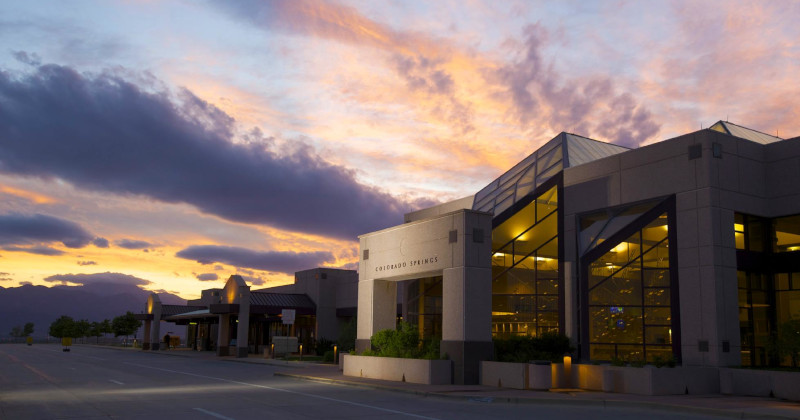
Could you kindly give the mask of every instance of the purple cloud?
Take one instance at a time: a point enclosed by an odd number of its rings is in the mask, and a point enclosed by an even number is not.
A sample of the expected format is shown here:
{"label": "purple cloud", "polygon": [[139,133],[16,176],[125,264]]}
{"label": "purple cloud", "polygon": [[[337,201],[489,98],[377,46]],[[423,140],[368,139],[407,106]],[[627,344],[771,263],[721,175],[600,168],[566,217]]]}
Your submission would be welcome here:
{"label": "purple cloud", "polygon": [[60,250],[45,246],[20,247],[18,246],[7,246],[2,248],[4,250],[14,252],[22,252],[39,255],[50,256],[57,256],[65,254]]}
{"label": "purple cloud", "polygon": [[[95,237],[79,225],[70,221],[50,216],[40,214],[26,215],[12,213],[5,215],[0,215],[0,245],[32,245],[55,242],[60,242],[65,246],[71,248],[82,248],[89,244]],[[2,170],[2,158],[0,158],[0,170]],[[2,112],[0,112],[0,120],[2,120]],[[0,105],[0,111],[2,111],[2,105]]]}
{"label": "purple cloud", "polygon": [[76,263],[80,266],[84,266],[97,265],[97,262],[93,261],[79,261]]}
{"label": "purple cloud", "polygon": [[106,238],[98,237],[94,239],[93,238],[92,243],[93,245],[99,248],[108,248],[109,246],[109,242]]}
{"label": "purple cloud", "polygon": [[[183,88],[175,95],[159,89],[159,82],[140,87],[111,72],[95,75],[82,74],[68,67],[43,64],[28,74],[0,73],[0,173],[37,177],[47,179],[62,178],[82,188],[124,194],[137,194],[172,203],[189,203],[204,211],[233,221],[269,225],[289,230],[313,233],[352,240],[359,234],[380,229],[401,222],[403,213],[412,210],[412,205],[371,187],[357,183],[353,170],[328,163],[308,146],[297,144],[286,150],[275,150],[269,139],[262,138],[245,142],[234,142],[234,119]],[[41,115],[47,115],[47,124],[42,124]]]}
{"label": "purple cloud", "polygon": [[604,76],[585,79],[567,79],[542,57],[542,51],[548,40],[549,33],[541,24],[526,26],[524,32],[525,38],[519,59],[487,74],[488,78],[504,87],[506,95],[512,104],[511,110],[522,126],[527,126],[535,122],[545,121],[551,128],[591,136],[597,135],[622,146],[635,147],[657,134],[660,128],[647,108],[636,102],[630,94],[618,93],[611,77]]}
{"label": "purple cloud", "polygon": [[47,282],[66,282],[83,285],[102,284],[133,285],[136,286],[144,286],[152,283],[151,281],[143,279],[130,275],[120,273],[104,272],[106,273],[82,274],[59,274],[46,277],[43,280]]}
{"label": "purple cloud", "polygon": [[211,281],[218,280],[219,276],[215,273],[204,273],[196,275],[196,278],[201,281]]}
{"label": "purple cloud", "polygon": [[259,270],[292,274],[297,271],[317,267],[327,262],[336,261],[332,253],[323,251],[298,253],[292,252],[266,251],[256,251],[244,248],[212,245],[201,245],[199,246],[191,246],[178,252],[177,257],[193,260],[203,264],[221,263],[239,267],[244,267]]}
{"label": "purple cloud", "polygon": [[127,249],[145,249],[152,246],[149,242],[140,240],[122,239],[114,242],[114,244],[120,247]]}

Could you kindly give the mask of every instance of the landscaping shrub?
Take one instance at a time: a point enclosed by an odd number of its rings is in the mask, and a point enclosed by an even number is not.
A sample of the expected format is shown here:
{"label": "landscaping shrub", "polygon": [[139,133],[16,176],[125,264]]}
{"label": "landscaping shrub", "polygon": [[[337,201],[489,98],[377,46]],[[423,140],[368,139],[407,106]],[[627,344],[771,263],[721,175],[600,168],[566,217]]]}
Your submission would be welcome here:
{"label": "landscaping shrub", "polygon": [[789,320],[779,325],[777,332],[772,338],[769,344],[769,351],[779,360],[788,358],[792,368],[797,368],[800,361],[800,320]]}
{"label": "landscaping shrub", "polygon": [[372,346],[372,350],[365,350],[361,355],[370,356],[425,359],[434,360],[440,358],[440,339],[436,338],[428,340],[420,340],[418,326],[409,323],[401,322],[396,330],[389,329],[378,331],[372,338],[371,342]]}
{"label": "landscaping shrub", "polygon": [[348,352],[355,349],[356,336],[357,326],[357,321],[355,317],[348,322],[344,325],[340,331],[338,339],[339,352]]}
{"label": "landscaping shrub", "polygon": [[532,360],[549,360],[553,362],[561,362],[564,355],[573,352],[574,348],[570,344],[569,338],[564,335],[552,332],[548,332],[535,336],[516,336],[505,339],[494,339],[495,359],[498,361],[505,362],[526,363]]}

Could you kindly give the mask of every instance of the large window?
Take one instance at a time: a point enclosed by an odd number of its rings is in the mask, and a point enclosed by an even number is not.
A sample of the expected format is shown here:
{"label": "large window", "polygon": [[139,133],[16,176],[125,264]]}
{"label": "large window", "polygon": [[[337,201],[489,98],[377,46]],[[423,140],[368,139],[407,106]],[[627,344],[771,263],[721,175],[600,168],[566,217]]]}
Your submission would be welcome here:
{"label": "large window", "polygon": [[558,232],[559,228],[558,189],[557,183],[546,190],[493,229],[492,239],[493,243],[492,333],[496,337],[506,337],[516,335],[535,335],[559,328],[559,283],[559,251]]}
{"label": "large window", "polygon": [[658,359],[679,358],[679,335],[677,317],[677,286],[674,280],[674,249],[670,251],[670,214],[674,214],[674,198],[669,198],[660,202],[656,201],[584,215],[580,220],[580,250],[585,252],[581,259],[581,315],[582,357],[597,361],[623,360],[652,362]]}
{"label": "large window", "polygon": [[790,365],[790,360],[780,358],[776,353],[770,351],[771,343],[781,326],[791,320],[800,320],[800,245],[800,215],[787,216],[770,219],[735,213],[734,232],[736,239],[738,273],[737,273],[742,366]]}
{"label": "large window", "polygon": [[668,358],[672,353],[672,330],[669,245],[666,212],[655,220],[623,241],[590,264],[588,281],[589,333],[590,359],[595,360],[610,360],[616,358],[652,361],[654,357]]}
{"label": "large window", "polygon": [[442,286],[443,276],[436,276],[412,281],[411,280],[407,289],[407,297],[408,307],[407,314],[409,323],[417,325],[422,339],[438,338],[442,338],[442,314],[443,294]]}

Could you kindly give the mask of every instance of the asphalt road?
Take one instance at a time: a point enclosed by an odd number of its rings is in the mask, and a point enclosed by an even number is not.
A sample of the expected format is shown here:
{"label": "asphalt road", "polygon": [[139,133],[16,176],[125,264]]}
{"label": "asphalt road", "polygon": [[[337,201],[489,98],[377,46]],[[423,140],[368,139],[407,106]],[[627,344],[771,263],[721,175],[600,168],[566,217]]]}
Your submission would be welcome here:
{"label": "asphalt road", "polygon": [[311,418],[372,419],[401,418],[436,419],[530,418],[543,419],[639,419],[708,418],[673,412],[661,412],[649,409],[607,408],[555,405],[490,403],[432,398],[392,392],[309,382],[273,376],[282,367],[227,362],[207,359],[172,357],[142,352],[86,347],[73,347],[71,352],[62,352],[60,345],[32,345],[0,344],[0,419],[93,419],[97,418],[132,419],[306,419]]}

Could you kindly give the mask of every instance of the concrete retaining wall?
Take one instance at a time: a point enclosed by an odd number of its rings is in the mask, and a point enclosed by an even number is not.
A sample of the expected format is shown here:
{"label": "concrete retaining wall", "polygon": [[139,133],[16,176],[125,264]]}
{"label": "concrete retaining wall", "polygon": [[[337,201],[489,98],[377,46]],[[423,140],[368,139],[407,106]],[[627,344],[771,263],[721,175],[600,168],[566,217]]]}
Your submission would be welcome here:
{"label": "concrete retaining wall", "polygon": [[652,366],[646,366],[641,368],[633,367],[620,367],[604,365],[573,365],[573,384],[582,389],[610,392],[646,395],[678,395],[687,393],[692,394],[714,394],[720,391],[718,372],[716,368],[687,367],[665,368],[656,368]]}
{"label": "concrete retaining wall", "polygon": [[452,383],[452,360],[436,360],[408,359],[352,355],[346,354],[342,356],[344,363],[344,376],[350,376],[415,383],[439,385]]}
{"label": "concrete retaining wall", "polygon": [[800,373],[728,368],[721,368],[719,374],[721,394],[757,396],[767,397],[771,395],[778,398],[794,401],[800,401]]}
{"label": "concrete retaining wall", "polygon": [[481,362],[481,385],[494,386],[506,388],[517,389],[547,390],[551,388],[552,381],[551,365],[540,365],[524,363],[514,363],[487,361]]}

